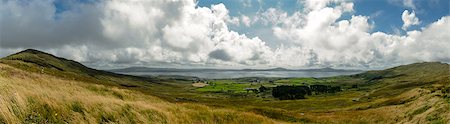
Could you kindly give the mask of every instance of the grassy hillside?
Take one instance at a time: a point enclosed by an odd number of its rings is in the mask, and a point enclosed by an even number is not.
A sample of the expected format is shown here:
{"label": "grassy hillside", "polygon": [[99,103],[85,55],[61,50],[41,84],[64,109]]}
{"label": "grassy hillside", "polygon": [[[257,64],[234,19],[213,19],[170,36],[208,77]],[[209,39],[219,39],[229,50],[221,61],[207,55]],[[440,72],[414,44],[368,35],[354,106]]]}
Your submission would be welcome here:
{"label": "grassy hillside", "polygon": [[160,82],[159,80],[150,78],[145,78],[134,76],[125,75],[108,72],[89,68],[75,61],[63,58],[57,57],[53,55],[32,49],[28,49],[23,51],[13,54],[4,58],[0,59],[0,63],[3,63],[26,71],[39,73],[51,75],[62,78],[67,79],[87,82],[108,85],[120,86],[131,87],[143,86],[151,84],[155,82]]}
{"label": "grassy hillside", "polygon": [[372,90],[373,89],[368,97],[389,97],[396,96],[402,93],[410,90],[416,88],[429,88],[433,87],[438,86],[438,87],[449,86],[450,82],[450,69],[448,64],[436,62],[427,62],[423,63],[417,63],[406,65],[404,65],[384,70],[378,71],[371,71],[364,73],[352,76],[358,78],[364,78],[366,81],[362,84],[372,86]]}
{"label": "grassy hillside", "polygon": [[186,86],[182,84],[187,82],[180,81],[164,78],[147,77],[143,77],[119,74],[109,72],[95,69],[89,68],[75,61],[62,58],[46,53],[32,49],[28,49],[23,51],[16,53],[0,59],[0,63],[2,63],[24,71],[54,76],[65,80],[78,81],[82,82],[98,84],[102,85],[111,86],[133,90],[140,91],[146,94],[156,95],[166,100],[173,101],[175,100],[175,97],[171,97],[167,96],[167,92],[170,92],[170,94],[177,94]]}
{"label": "grassy hillside", "polygon": [[129,123],[275,123],[275,121],[259,115],[252,113],[223,109],[212,109],[203,105],[187,103],[170,103],[153,96],[143,94],[139,92],[107,86],[64,79],[48,75],[23,71],[4,64],[0,64],[0,123],[100,123],[106,122]]}
{"label": "grassy hillside", "polygon": [[[448,64],[436,62],[415,63],[377,71],[370,71],[356,75],[322,78],[265,78],[259,83],[244,83],[252,78],[213,80],[207,80],[213,84],[205,87],[193,87],[190,80],[164,77],[141,77],[117,74],[93,69],[86,67],[80,63],[35,50],[29,49],[0,59],[0,123],[79,123],[83,122],[94,123],[108,122],[127,123],[282,123],[286,122],[301,123],[413,123],[450,123],[450,70]],[[247,93],[243,88],[257,88],[262,85],[269,87],[274,87],[278,85],[311,85],[314,84],[329,85],[342,87],[343,92],[313,95],[301,100],[281,100],[271,97],[270,93]]]}

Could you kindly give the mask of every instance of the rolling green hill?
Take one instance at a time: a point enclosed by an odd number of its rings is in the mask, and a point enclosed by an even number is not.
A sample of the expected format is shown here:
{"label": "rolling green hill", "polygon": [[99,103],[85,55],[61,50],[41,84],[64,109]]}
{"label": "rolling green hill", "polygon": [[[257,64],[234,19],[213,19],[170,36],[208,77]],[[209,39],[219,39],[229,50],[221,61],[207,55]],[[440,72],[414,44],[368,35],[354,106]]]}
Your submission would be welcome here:
{"label": "rolling green hill", "polygon": [[376,71],[371,71],[351,76],[357,78],[362,78],[366,80],[362,85],[373,85],[375,90],[373,90],[369,97],[382,97],[395,96],[412,89],[420,87],[429,87],[432,85],[437,85],[448,86],[450,81],[450,68],[448,64],[437,62],[426,62],[422,63],[417,63],[406,65],[399,66],[392,68],[384,70]]}
{"label": "rolling green hill", "polygon": [[[117,74],[105,71],[98,70],[87,67],[75,61],[62,58],[46,53],[36,50],[28,49],[11,55],[1,59],[0,62],[1,62],[26,71],[34,72],[51,75],[68,79],[84,81],[112,85],[119,85],[128,86],[141,85],[136,82],[152,82],[151,78],[145,78],[133,76]],[[131,81],[119,81],[124,78]]]}
{"label": "rolling green hill", "polygon": [[[252,78],[208,80],[212,84],[204,87],[193,87],[191,81],[185,79],[181,80],[173,77],[142,77],[118,74],[89,68],[75,61],[69,60],[36,50],[29,49],[0,59],[0,123],[164,123],[450,123],[450,68],[448,64],[436,62],[427,62],[404,65],[384,70],[370,71],[354,75],[322,78],[264,78],[259,84],[244,82]],[[273,97],[268,93],[246,93],[244,88],[256,88],[260,86],[273,87],[280,85],[311,85],[314,84],[329,85],[342,87],[343,92],[307,96],[306,99],[296,100],[279,100]]]}

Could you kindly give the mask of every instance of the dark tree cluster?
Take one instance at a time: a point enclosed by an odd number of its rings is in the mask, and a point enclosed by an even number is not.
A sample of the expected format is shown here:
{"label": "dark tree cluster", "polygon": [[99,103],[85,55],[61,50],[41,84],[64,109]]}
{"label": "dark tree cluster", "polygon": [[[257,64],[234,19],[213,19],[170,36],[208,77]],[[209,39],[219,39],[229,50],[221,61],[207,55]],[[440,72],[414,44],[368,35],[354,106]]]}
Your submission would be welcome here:
{"label": "dark tree cluster", "polygon": [[273,88],[272,93],[273,97],[277,98],[281,100],[286,100],[301,99],[305,99],[305,95],[312,95],[313,92],[317,94],[322,93],[335,93],[341,91],[341,88],[338,86],[317,85],[316,85],[315,85],[308,86],[278,86]]}
{"label": "dark tree cluster", "polygon": [[281,100],[286,100],[301,99],[305,99],[305,95],[311,95],[312,92],[311,91],[309,87],[305,86],[276,86],[278,87],[274,87],[272,91],[272,95],[276,98],[278,98]]}
{"label": "dark tree cluster", "polygon": [[259,89],[258,87],[260,93],[261,92],[265,92],[269,90],[270,89],[266,87],[265,88],[262,84]]}
{"label": "dark tree cluster", "polygon": [[312,91],[316,93],[316,94],[323,93],[333,93],[340,92],[341,90],[340,86],[335,86],[319,85],[311,85],[310,87]]}

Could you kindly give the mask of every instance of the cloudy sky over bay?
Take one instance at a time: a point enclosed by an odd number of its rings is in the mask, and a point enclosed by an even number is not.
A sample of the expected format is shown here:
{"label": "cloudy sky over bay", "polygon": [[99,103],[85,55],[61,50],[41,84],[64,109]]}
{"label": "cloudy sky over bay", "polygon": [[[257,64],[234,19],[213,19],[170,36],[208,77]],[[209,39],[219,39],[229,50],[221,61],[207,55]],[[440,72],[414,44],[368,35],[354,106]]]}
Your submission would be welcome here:
{"label": "cloudy sky over bay", "polygon": [[302,68],[333,67],[337,68],[378,69],[416,62],[433,61],[450,62],[450,0],[222,0],[78,0],[0,0],[0,57],[30,48],[36,49],[78,61],[91,67],[103,69],[136,66],[194,68],[204,67],[219,68],[269,68],[273,67]]}

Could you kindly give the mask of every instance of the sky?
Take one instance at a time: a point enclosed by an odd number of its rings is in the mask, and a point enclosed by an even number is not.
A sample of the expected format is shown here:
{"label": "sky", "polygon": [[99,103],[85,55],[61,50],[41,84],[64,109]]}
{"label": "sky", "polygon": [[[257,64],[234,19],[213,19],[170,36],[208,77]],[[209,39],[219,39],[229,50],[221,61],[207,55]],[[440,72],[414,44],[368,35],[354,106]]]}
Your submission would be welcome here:
{"label": "sky", "polygon": [[0,57],[30,48],[36,49],[80,62],[90,67],[101,69],[121,68],[135,66],[185,68],[266,68],[281,67],[295,69],[328,67],[348,69],[380,69],[417,62],[436,61],[450,63],[450,0],[0,0]]}

